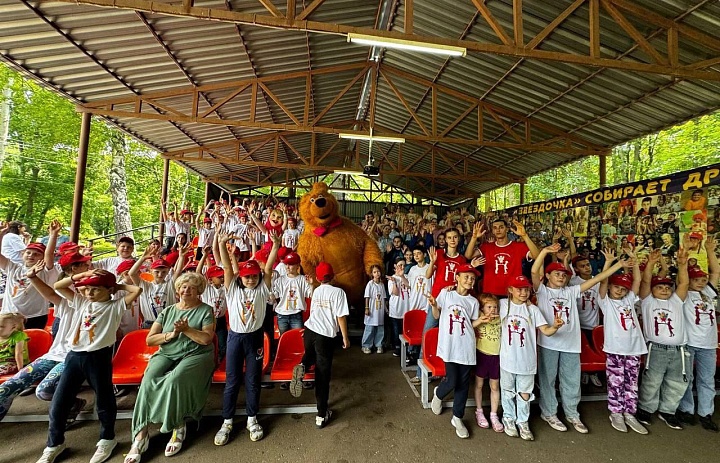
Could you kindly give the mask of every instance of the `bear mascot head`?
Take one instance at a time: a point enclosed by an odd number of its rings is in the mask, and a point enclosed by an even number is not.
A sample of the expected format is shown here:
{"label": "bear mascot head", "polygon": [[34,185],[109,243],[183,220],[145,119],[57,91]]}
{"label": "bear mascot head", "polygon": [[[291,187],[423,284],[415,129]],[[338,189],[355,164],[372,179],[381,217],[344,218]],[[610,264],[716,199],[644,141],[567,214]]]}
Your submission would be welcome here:
{"label": "bear mascot head", "polygon": [[346,293],[350,304],[357,308],[362,308],[365,284],[374,264],[382,268],[383,258],[377,243],[363,230],[347,218],[340,216],[340,209],[336,198],[329,192],[327,184],[320,182],[314,184],[312,189],[302,197],[299,206],[299,212],[304,224],[304,229],[298,243],[298,252],[303,270],[306,274],[315,276],[315,267],[322,261],[330,263],[335,273],[334,285],[342,288]]}

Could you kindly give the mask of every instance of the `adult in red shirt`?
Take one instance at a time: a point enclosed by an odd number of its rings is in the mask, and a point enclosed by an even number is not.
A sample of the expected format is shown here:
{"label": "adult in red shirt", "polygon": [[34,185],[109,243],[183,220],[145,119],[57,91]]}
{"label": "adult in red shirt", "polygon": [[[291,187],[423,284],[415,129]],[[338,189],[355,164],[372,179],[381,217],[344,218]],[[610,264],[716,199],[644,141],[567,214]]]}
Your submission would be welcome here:
{"label": "adult in red shirt", "polygon": [[519,221],[514,221],[514,232],[523,239],[524,243],[508,240],[508,226],[504,220],[498,218],[491,223],[493,240],[486,240],[476,249],[477,240],[483,240],[487,232],[485,225],[479,222],[475,225],[473,234],[466,250],[465,257],[469,259],[479,256],[485,257],[483,285],[482,291],[501,297],[506,297],[508,284],[510,280],[522,274],[522,265],[523,259],[535,259],[539,253],[537,246],[529,237],[523,225]]}

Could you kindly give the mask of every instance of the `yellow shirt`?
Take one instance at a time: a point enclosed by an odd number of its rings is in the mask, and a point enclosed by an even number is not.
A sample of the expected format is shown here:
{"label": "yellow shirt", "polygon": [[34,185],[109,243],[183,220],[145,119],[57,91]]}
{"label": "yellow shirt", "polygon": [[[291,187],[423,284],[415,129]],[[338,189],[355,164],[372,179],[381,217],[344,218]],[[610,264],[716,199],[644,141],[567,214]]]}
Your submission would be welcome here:
{"label": "yellow shirt", "polygon": [[476,349],[487,355],[499,355],[500,349],[500,344],[501,326],[500,319],[496,318],[491,323],[481,324],[478,328],[478,334],[476,344]]}

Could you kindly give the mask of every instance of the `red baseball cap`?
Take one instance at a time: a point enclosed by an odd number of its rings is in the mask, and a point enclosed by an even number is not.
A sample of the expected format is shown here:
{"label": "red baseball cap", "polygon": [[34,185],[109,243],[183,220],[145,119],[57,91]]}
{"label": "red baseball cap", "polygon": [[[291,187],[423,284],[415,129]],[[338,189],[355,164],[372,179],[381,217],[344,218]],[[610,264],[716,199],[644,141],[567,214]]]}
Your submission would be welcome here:
{"label": "red baseball cap", "polygon": [[321,281],[326,279],[328,276],[332,278],[334,275],[334,271],[332,267],[329,263],[323,261],[318,264],[315,270],[316,275],[317,279]]}
{"label": "red baseball cap", "polygon": [[123,260],[118,266],[116,270],[116,274],[119,275],[123,273],[124,272],[128,271],[132,268],[136,261],[131,259],[126,259],[128,260]]}
{"label": "red baseball cap", "polygon": [[552,262],[552,263],[548,265],[545,269],[545,273],[548,274],[554,271],[558,271],[566,273],[567,275],[571,275],[571,274],[570,270],[565,267],[565,265],[559,262]]}
{"label": "red baseball cap", "polygon": [[656,277],[658,276],[651,278],[651,288],[655,287],[657,285],[665,285],[672,286],[674,285],[674,281],[670,278],[664,277]]}
{"label": "red baseball cap", "polygon": [[260,249],[253,255],[253,259],[256,261],[263,262],[267,262],[267,261],[269,257],[269,251],[265,249]]}
{"label": "red baseball cap", "polygon": [[470,264],[466,263],[467,264],[461,264],[458,268],[456,272],[457,273],[472,273],[477,276],[479,276],[480,274],[481,273]]}
{"label": "red baseball cap", "polygon": [[184,210],[181,210],[180,214],[182,215],[191,214],[192,216],[193,212],[193,211],[186,209],[182,209]]}
{"label": "red baseball cap", "polygon": [[633,282],[633,277],[629,274],[613,274],[609,279],[609,283],[615,285],[623,287],[629,290],[633,289],[632,288]]}
{"label": "red baseball cap", "polygon": [[56,254],[62,255],[70,253],[77,251],[80,247],[77,243],[70,241],[69,241],[60,245],[57,249]]}
{"label": "red baseball cap", "polygon": [[519,275],[511,279],[508,284],[509,287],[520,288],[528,288],[532,287],[532,284],[528,278],[523,275]]}
{"label": "red baseball cap", "polygon": [[694,278],[701,278],[706,277],[709,275],[699,267],[693,267],[688,269],[688,274],[689,278],[693,279]]}
{"label": "red baseball cap", "polygon": [[39,252],[43,254],[44,254],[46,250],[46,246],[44,244],[36,242],[34,242],[27,245],[26,250],[30,250]]}
{"label": "red baseball cap", "polygon": [[286,265],[299,265],[301,261],[300,256],[295,252],[291,252],[282,258],[282,263]]}
{"label": "red baseball cap", "polygon": [[84,256],[76,252],[71,253],[67,253],[61,256],[58,262],[59,265],[64,268],[76,263],[82,263],[90,261],[93,258],[90,256]]}
{"label": "red baseball cap", "polygon": [[290,253],[292,252],[292,249],[284,246],[283,246],[278,249],[278,253],[277,254],[278,258],[282,260],[282,259]]}
{"label": "red baseball cap", "polygon": [[197,268],[198,264],[198,262],[196,261],[191,261],[187,263],[183,269],[183,271],[193,270],[193,271]]}
{"label": "red baseball cap", "polygon": [[203,223],[212,223],[212,219],[208,217],[205,217],[203,221]]}
{"label": "red baseball cap", "polygon": [[262,272],[261,268],[259,264],[256,260],[250,260],[241,264],[239,270],[239,276],[244,277],[255,275],[260,275]]}
{"label": "red baseball cap", "polygon": [[168,262],[161,258],[156,260],[151,263],[150,269],[166,268],[170,267],[168,263]]}
{"label": "red baseball cap", "polygon": [[697,232],[692,232],[688,235],[690,239],[694,239],[701,240],[703,239],[703,235],[701,233]]}
{"label": "red baseball cap", "polygon": [[104,270],[98,270],[96,274],[76,282],[76,287],[80,287],[91,286],[113,288],[116,286],[116,276],[113,274]]}
{"label": "red baseball cap", "polygon": [[179,257],[179,253],[177,250],[173,250],[165,255],[163,258],[167,263],[170,266],[174,266],[177,261]]}
{"label": "red baseball cap", "polygon": [[208,269],[205,274],[207,278],[220,278],[224,276],[224,269],[221,267],[217,266],[213,266],[209,268]]}

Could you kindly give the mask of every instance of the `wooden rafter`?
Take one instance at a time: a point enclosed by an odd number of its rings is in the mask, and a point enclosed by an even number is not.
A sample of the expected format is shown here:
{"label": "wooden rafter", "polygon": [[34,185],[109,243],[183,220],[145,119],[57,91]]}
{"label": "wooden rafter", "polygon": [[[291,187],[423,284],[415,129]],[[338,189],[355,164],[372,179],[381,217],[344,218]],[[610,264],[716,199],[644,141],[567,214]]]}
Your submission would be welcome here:
{"label": "wooden rafter", "polygon": [[[520,39],[519,29],[523,18],[523,11],[513,13],[514,25],[513,38],[508,34],[483,0],[471,0],[495,32],[502,43],[490,43],[414,34],[404,32],[379,30],[368,27],[361,27],[295,18],[295,10],[284,15],[268,0],[260,0],[266,7],[271,15],[252,14],[217,8],[205,8],[146,0],[40,0],[136,10],[152,13],[265,27],[325,34],[345,35],[349,33],[358,33],[375,36],[410,40],[423,43],[459,46],[475,52],[500,54],[527,58],[562,62],[589,66],[668,75],[681,78],[720,81],[720,73],[698,68],[698,63],[683,63],[673,66],[671,58],[660,62],[641,62],[635,59],[620,60],[602,56],[599,29],[599,17],[597,13],[600,0],[588,0],[591,12],[588,19],[590,49],[587,54],[544,50],[533,47],[519,45],[514,39]],[[672,20],[627,0],[607,0],[608,3],[634,16],[637,20],[669,30],[674,28],[684,41],[707,48],[720,54],[720,40],[690,26]],[[522,10],[522,2],[513,1],[514,8]],[[308,12],[303,18],[310,17],[312,12]],[[708,58],[701,60],[704,65]],[[316,2],[312,3],[300,15]]]}

